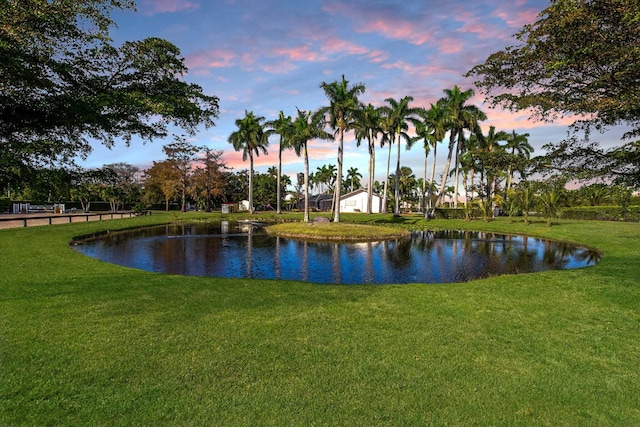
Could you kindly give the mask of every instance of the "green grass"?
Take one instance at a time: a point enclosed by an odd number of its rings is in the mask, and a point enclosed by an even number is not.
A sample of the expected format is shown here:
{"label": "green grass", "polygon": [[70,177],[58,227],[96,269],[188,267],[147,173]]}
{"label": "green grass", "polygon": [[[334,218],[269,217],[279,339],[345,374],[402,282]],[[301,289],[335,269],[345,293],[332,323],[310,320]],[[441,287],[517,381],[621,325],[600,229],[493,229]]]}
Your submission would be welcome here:
{"label": "green grass", "polygon": [[[104,263],[75,253],[67,244],[74,236],[177,219],[172,216],[155,214],[150,217],[0,231],[0,426],[117,426],[378,425],[401,426],[430,425],[640,426],[640,224],[560,221],[549,229],[543,221],[528,225],[507,222],[422,221],[419,217],[343,215],[343,221],[386,224],[406,228],[478,229],[527,234],[586,244],[600,249],[604,256],[599,265],[584,269],[502,277],[451,285],[331,286],[292,282],[185,277],[148,273]],[[190,214],[184,218],[205,221],[205,215]]]}
{"label": "green grass", "polygon": [[371,225],[355,224],[339,222],[340,223],[317,223],[288,222],[271,225],[265,229],[270,234],[293,238],[302,238],[318,240],[347,241],[356,241],[381,240],[400,237],[409,233],[409,231],[395,227],[386,227]]}

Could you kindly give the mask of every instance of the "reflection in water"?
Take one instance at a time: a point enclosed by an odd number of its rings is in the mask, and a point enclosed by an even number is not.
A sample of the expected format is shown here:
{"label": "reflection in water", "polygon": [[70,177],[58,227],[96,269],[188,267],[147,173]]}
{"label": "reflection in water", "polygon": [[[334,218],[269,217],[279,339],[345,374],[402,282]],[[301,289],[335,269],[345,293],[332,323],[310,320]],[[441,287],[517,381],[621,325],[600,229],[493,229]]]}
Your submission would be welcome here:
{"label": "reflection in water", "polygon": [[414,232],[410,237],[375,242],[357,243],[313,242],[268,236],[258,224],[224,222],[220,224],[170,225],[109,234],[77,243],[74,247],[79,252],[108,262],[155,272],[200,276],[297,280],[321,283],[352,284],[413,283],[441,283],[460,282],[490,276],[584,267],[597,263],[600,256],[596,251],[563,243],[542,240],[529,237],[465,231]]}

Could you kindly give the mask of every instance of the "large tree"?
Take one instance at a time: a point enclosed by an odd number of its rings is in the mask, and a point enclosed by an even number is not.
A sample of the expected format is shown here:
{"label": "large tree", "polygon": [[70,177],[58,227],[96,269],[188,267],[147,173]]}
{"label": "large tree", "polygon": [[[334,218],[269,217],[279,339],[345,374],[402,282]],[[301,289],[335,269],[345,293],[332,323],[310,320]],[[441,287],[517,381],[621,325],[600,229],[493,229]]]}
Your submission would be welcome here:
{"label": "large tree", "polygon": [[[476,85],[494,106],[501,106],[514,111],[529,110],[534,118],[551,119],[564,115],[577,116],[579,120],[574,123],[576,129],[603,129],[618,124],[630,126],[624,138],[633,138],[640,135],[640,44],[640,2],[625,0],[552,0],[549,6],[540,13],[536,22],[525,26],[515,36],[519,43],[489,56],[486,61],[470,70],[468,74],[476,78]],[[631,142],[607,151],[600,149],[597,145],[581,143],[578,139],[569,139],[551,147],[556,154],[570,162],[565,164],[555,161],[560,168],[573,168],[577,165],[587,165],[592,174],[619,180],[626,185],[640,186],[640,168],[637,160],[640,156],[638,143]],[[596,154],[598,159],[589,156]]]}
{"label": "large tree", "polygon": [[186,199],[188,192],[191,177],[193,173],[192,164],[197,158],[197,154],[202,148],[193,145],[185,139],[177,136],[175,141],[169,144],[163,145],[163,150],[167,157],[167,159],[174,169],[177,171],[176,176],[179,177],[178,182],[178,186],[181,198],[181,211],[186,212]]}
{"label": "large tree", "polygon": [[221,199],[223,195],[226,182],[224,172],[227,167],[222,157],[224,152],[211,150],[207,147],[202,147],[203,152],[199,154],[195,161],[196,166],[192,173],[189,189],[191,194],[198,200],[203,202],[205,211],[210,212],[213,206],[212,199],[216,198]]}
{"label": "large tree", "polygon": [[155,203],[157,194],[161,194],[164,199],[165,205],[165,210],[169,212],[169,205],[170,201],[176,198],[180,193],[180,174],[171,160],[164,160],[162,161],[154,161],[151,167],[144,171],[145,191],[145,198],[150,202]]}
{"label": "large tree", "polygon": [[218,97],[204,95],[201,87],[181,80],[187,71],[178,48],[166,40],[155,38],[126,42],[120,46],[113,46],[108,31],[115,25],[110,15],[114,9],[133,9],[134,3],[128,0],[4,0],[0,9],[0,127],[0,185],[11,185],[23,171],[46,164],[69,164],[79,156],[86,156],[91,150],[91,141],[98,141],[111,148],[119,137],[127,143],[135,136],[149,141],[167,136],[171,125],[181,128],[188,133],[194,133],[199,125],[211,126],[218,113]]}
{"label": "large tree", "polygon": [[337,174],[334,198],[334,207],[335,209],[333,221],[340,222],[340,206],[343,160],[344,132],[351,129],[360,105],[358,100],[358,96],[366,91],[364,84],[358,83],[350,86],[343,74],[341,81],[335,81],[331,83],[322,82],[321,86],[330,103],[329,107],[324,107],[321,111],[328,114],[329,124],[334,131],[338,138]]}
{"label": "large tree", "polygon": [[492,104],[506,107],[513,110],[531,109],[540,118],[551,118],[556,114],[585,115],[584,120],[596,125],[630,124],[632,135],[640,135],[640,99],[637,95],[640,90],[640,21],[640,2],[625,0],[552,0],[550,6],[540,13],[536,22],[526,26],[514,36],[520,43],[490,55],[484,64],[477,65],[468,74],[478,78],[475,85],[487,94],[492,94],[489,98]]}
{"label": "large tree", "polygon": [[254,155],[258,156],[262,153],[267,155],[268,136],[265,130],[264,117],[260,116],[255,116],[252,111],[245,111],[245,117],[240,119],[236,119],[235,123],[238,129],[229,136],[228,140],[236,151],[242,151],[242,157],[243,161],[249,160],[250,164],[248,181],[249,185],[248,192],[249,212],[254,213],[253,198]]}

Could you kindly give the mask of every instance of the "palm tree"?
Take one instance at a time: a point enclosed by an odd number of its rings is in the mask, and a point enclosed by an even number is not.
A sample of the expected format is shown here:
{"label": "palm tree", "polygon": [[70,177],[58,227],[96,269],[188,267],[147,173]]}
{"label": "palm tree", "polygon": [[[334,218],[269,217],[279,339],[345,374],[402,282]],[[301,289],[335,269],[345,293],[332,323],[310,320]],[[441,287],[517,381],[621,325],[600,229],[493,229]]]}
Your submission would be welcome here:
{"label": "palm tree", "polygon": [[291,116],[285,116],[282,110],[280,110],[278,119],[265,123],[270,128],[266,130],[267,137],[273,134],[279,134],[279,140],[278,166],[277,171],[277,204],[276,213],[281,215],[281,203],[282,197],[281,193],[282,187],[281,183],[282,169],[282,153],[284,149],[289,148],[289,141],[292,130],[292,124],[293,124]]}
{"label": "palm tree", "polygon": [[[429,194],[428,198],[429,208],[431,208],[432,198],[431,193],[434,187],[436,165],[437,159],[437,144],[443,141],[450,121],[445,101],[441,100],[435,104],[431,104],[429,109],[424,111],[422,114],[422,118],[427,128],[432,129],[432,136],[431,141],[433,149],[433,161],[429,185]],[[428,212],[425,212],[425,219],[429,216]]]}
{"label": "palm tree", "polygon": [[334,188],[335,181],[336,177],[336,166],[332,164],[324,165],[317,167],[315,176],[316,182],[318,189],[321,193],[327,193],[331,192]]}
{"label": "palm tree", "polygon": [[488,133],[478,140],[478,148],[477,146],[478,157],[480,160],[482,181],[483,183],[485,174],[487,179],[486,186],[486,196],[489,201],[492,197],[496,192],[498,175],[502,169],[504,157],[503,147],[498,143],[501,141],[506,141],[508,136],[507,132],[501,131],[496,132],[495,126],[490,126]]}
{"label": "palm tree", "polygon": [[486,120],[486,116],[477,106],[465,104],[474,94],[472,88],[463,92],[457,85],[452,89],[444,89],[445,96],[440,100],[446,104],[448,120],[448,127],[450,134],[449,149],[441,186],[440,191],[440,195],[436,202],[434,209],[441,203],[443,197],[454,149],[455,147],[455,164],[454,203],[457,207],[459,170],[459,158],[460,152],[464,145],[464,131],[468,130],[475,134],[481,133],[479,125],[479,121]]}
{"label": "palm tree", "polygon": [[506,191],[510,190],[513,184],[513,179],[514,171],[517,167],[518,160],[528,160],[534,148],[528,143],[529,133],[517,134],[514,129],[511,134],[509,134],[506,140],[507,143],[505,147],[507,150],[511,150],[512,160],[509,165],[507,173],[507,178]]}
{"label": "palm tree", "polygon": [[384,101],[390,105],[381,107],[384,113],[389,117],[394,128],[394,133],[397,140],[397,161],[395,179],[395,206],[394,215],[399,217],[400,213],[400,164],[401,140],[410,141],[409,135],[405,132],[408,128],[408,122],[416,122],[416,117],[423,109],[416,107],[409,107],[409,103],[414,100],[412,96],[406,96],[399,101],[392,98],[388,98]]}
{"label": "palm tree", "polygon": [[360,188],[360,179],[362,178],[362,174],[360,174],[357,168],[353,167],[352,167],[348,169],[346,176],[346,181],[349,185],[349,191],[352,192],[356,189]]}
{"label": "palm tree", "polygon": [[367,206],[367,214],[372,214],[372,204],[375,169],[375,141],[378,135],[381,131],[381,114],[379,109],[375,108],[371,103],[366,106],[362,106],[358,111],[353,126],[358,147],[363,139],[367,139],[368,143],[369,159],[369,174],[367,188],[368,193]]}
{"label": "palm tree", "polygon": [[424,178],[420,178],[421,184],[421,198],[420,196],[421,203],[420,207],[422,212],[425,213],[425,201],[427,177],[427,164],[428,156],[433,145],[432,141],[433,139],[432,129],[430,129],[425,121],[416,121],[415,126],[416,136],[411,138],[407,145],[407,149],[411,149],[414,143],[420,141],[424,142],[423,148],[425,153],[424,164]]}
{"label": "palm tree", "polygon": [[305,167],[304,178],[305,204],[303,222],[309,222],[309,176],[308,140],[317,139],[322,139],[329,140],[333,138],[332,135],[324,131],[324,119],[322,114],[302,111],[298,109],[298,114],[293,123],[290,141],[292,147],[299,158],[303,154]]}
{"label": "palm tree", "polygon": [[361,83],[350,86],[343,74],[341,82],[336,81],[329,83],[323,82],[320,86],[324,91],[330,103],[329,107],[323,107],[319,112],[328,114],[329,122],[330,126],[338,136],[339,143],[338,152],[337,185],[335,186],[334,203],[335,211],[334,218],[334,222],[340,222],[340,207],[339,202],[341,195],[341,189],[343,161],[344,132],[352,127],[354,116],[359,107],[358,96],[365,92],[365,86]]}
{"label": "palm tree", "polygon": [[386,213],[387,212],[388,190],[388,185],[390,174],[390,168],[391,150],[393,142],[395,139],[395,129],[393,125],[391,117],[382,114],[380,122],[382,137],[380,142],[381,148],[385,146],[385,143],[389,147],[388,151],[386,172],[383,190],[383,194],[382,211]]}
{"label": "palm tree", "polygon": [[261,152],[266,155],[267,154],[268,136],[264,131],[264,125],[262,122],[266,119],[261,116],[255,116],[253,112],[247,112],[245,109],[245,117],[241,119],[236,119],[235,123],[238,129],[229,136],[228,140],[236,151],[242,151],[243,155],[242,158],[244,162],[248,157],[250,162],[249,179],[249,193],[248,197],[250,214],[254,212],[253,201],[253,184],[254,166],[253,155],[259,156]]}

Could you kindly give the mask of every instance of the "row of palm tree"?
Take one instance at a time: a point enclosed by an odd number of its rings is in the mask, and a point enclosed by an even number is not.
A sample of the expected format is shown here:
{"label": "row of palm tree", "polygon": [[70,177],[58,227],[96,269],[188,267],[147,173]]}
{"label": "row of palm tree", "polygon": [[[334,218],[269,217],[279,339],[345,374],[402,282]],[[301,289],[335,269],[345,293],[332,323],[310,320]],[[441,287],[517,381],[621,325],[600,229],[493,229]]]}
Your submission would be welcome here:
{"label": "row of palm tree", "polygon": [[[471,89],[464,91],[457,86],[444,90],[444,96],[428,108],[412,106],[413,97],[407,96],[400,99],[387,98],[382,106],[365,105],[357,98],[366,91],[362,83],[350,85],[343,75],[341,81],[320,84],[330,104],[315,111],[298,110],[294,120],[281,111],[277,119],[265,122],[263,117],[257,117],[251,112],[245,112],[245,117],[236,121],[237,130],[228,138],[235,150],[243,152],[243,160],[250,159],[249,186],[249,205],[252,210],[252,197],[253,154],[266,153],[269,135],[279,135],[278,178],[280,182],[283,149],[293,149],[297,156],[304,158],[305,221],[309,220],[308,205],[310,181],[308,143],[313,140],[338,140],[338,149],[335,182],[343,183],[344,133],[352,130],[358,147],[366,139],[369,156],[369,172],[367,213],[371,213],[374,183],[376,146],[388,147],[387,170],[383,193],[383,206],[387,206],[389,178],[394,177],[394,215],[400,215],[401,187],[401,148],[403,140],[407,150],[422,140],[425,154],[425,176],[421,181],[423,198],[430,206],[423,206],[425,215],[433,215],[447,193],[447,182],[451,168],[454,182],[454,207],[458,206],[460,174],[465,182],[474,187],[475,171],[479,169],[481,176],[477,192],[488,200],[495,193],[498,181],[506,176],[508,189],[512,184],[515,171],[523,172],[522,164],[515,159],[528,159],[532,150],[527,141],[528,134],[498,132],[492,127],[488,135],[484,136],[479,124],[488,117],[478,107],[467,103],[474,94]],[[440,185],[434,195],[437,146],[443,142],[448,132],[449,137],[447,157]],[[333,222],[339,222],[342,185],[334,185]],[[396,143],[397,157],[395,174],[390,174],[391,146]],[[427,160],[431,151],[433,158],[430,181],[427,186]],[[281,212],[281,195],[278,193],[277,212]],[[319,168],[318,174],[333,173]],[[506,141],[503,146],[498,141]]]}

